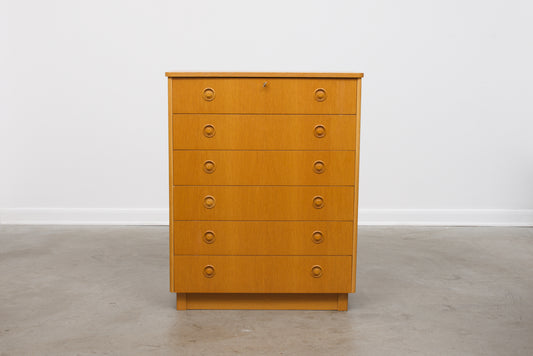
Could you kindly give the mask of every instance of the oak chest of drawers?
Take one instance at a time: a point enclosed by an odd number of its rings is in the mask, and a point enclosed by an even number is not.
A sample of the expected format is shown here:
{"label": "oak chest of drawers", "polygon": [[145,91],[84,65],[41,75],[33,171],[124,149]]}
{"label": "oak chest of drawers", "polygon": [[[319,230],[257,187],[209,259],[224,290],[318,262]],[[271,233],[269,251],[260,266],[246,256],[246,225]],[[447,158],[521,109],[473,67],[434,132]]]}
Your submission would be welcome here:
{"label": "oak chest of drawers", "polygon": [[318,309],[347,310],[347,294],[355,291],[360,110],[361,82],[363,75],[355,73],[167,73],[169,88],[170,238],[170,290],[177,294],[177,309]]}

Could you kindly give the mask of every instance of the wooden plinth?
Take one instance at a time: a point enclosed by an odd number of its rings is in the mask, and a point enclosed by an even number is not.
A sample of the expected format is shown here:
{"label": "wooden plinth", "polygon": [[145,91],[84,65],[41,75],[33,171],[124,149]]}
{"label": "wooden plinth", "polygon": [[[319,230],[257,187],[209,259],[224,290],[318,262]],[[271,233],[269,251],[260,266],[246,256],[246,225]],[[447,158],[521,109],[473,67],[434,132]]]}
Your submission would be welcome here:
{"label": "wooden plinth", "polygon": [[177,310],[208,309],[253,309],[276,310],[331,310],[346,311],[348,304],[348,293],[310,294],[258,294],[236,293],[177,293]]}

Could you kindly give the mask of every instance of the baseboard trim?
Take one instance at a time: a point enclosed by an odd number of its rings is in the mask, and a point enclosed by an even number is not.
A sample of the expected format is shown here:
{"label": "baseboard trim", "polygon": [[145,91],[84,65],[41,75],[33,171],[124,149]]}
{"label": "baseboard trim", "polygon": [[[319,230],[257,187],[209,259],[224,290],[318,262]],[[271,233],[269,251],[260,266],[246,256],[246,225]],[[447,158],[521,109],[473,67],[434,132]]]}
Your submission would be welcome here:
{"label": "baseboard trim", "polygon": [[359,213],[359,225],[407,225],[411,226],[415,225],[428,226],[533,226],[533,209],[523,209],[519,210],[513,209],[361,209]]}
{"label": "baseboard trim", "polygon": [[141,209],[119,208],[15,208],[13,209],[0,209],[0,224],[57,225],[168,225],[169,212],[168,209]]}
{"label": "baseboard trim", "polygon": [[[360,209],[359,216],[359,225],[405,225],[436,226],[533,226],[533,209],[512,210],[508,209]],[[12,208],[10,209],[0,209],[0,224],[85,225],[168,225],[168,209],[160,208],[147,209],[77,208]]]}

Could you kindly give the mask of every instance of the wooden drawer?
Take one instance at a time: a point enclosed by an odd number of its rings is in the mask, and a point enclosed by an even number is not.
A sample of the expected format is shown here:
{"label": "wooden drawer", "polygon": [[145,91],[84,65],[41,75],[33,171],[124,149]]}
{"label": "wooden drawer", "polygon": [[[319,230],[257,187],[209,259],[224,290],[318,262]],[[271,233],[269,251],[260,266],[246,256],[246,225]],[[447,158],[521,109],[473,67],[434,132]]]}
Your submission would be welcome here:
{"label": "wooden drawer", "polygon": [[352,256],[175,256],[174,271],[174,283],[176,292],[187,293],[209,292],[214,293],[220,292],[243,293],[345,293],[350,292]]}
{"label": "wooden drawer", "polygon": [[354,213],[354,186],[316,186],[308,187],[296,186],[292,187],[282,186],[173,186],[173,211],[175,220],[336,220],[353,221]]}
{"label": "wooden drawer", "polygon": [[230,115],[204,114],[200,115],[190,114],[174,114],[173,119],[173,149],[206,149],[281,150],[285,149],[302,150],[355,150],[356,138],[356,115]]}
{"label": "wooden drawer", "polygon": [[172,80],[172,113],[243,113],[270,114],[274,113],[287,114],[355,114],[357,92],[355,79],[329,79],[307,78],[300,79],[290,78],[181,78]]}
{"label": "wooden drawer", "polygon": [[221,151],[175,150],[173,154],[173,179],[174,185],[355,185],[355,151],[349,151]]}
{"label": "wooden drawer", "polygon": [[351,255],[353,251],[353,222],[335,221],[273,221],[269,222],[259,221],[174,221],[174,254],[207,255]]}

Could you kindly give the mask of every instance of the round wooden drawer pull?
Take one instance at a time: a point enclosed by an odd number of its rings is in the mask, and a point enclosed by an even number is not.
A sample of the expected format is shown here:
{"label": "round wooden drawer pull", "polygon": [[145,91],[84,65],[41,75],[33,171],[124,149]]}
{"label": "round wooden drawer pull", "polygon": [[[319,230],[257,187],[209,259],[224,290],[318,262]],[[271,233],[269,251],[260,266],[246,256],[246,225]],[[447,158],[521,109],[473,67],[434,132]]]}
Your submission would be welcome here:
{"label": "round wooden drawer pull", "polygon": [[215,134],[216,132],[214,126],[210,124],[208,124],[204,126],[203,131],[204,136],[208,138],[212,138]]}
{"label": "round wooden drawer pull", "polygon": [[324,205],[324,198],[320,196],[315,196],[313,199],[313,207],[317,209],[321,209]]}
{"label": "round wooden drawer pull", "polygon": [[320,174],[324,172],[325,170],[325,164],[323,161],[319,160],[318,160],[313,163],[313,171],[318,174]]}
{"label": "round wooden drawer pull", "polygon": [[203,239],[205,243],[210,244],[214,243],[216,239],[215,233],[212,231],[206,231],[203,236]]}
{"label": "round wooden drawer pull", "polygon": [[215,90],[211,88],[206,88],[203,90],[202,97],[203,99],[207,101],[211,101],[215,99]]}
{"label": "round wooden drawer pull", "polygon": [[216,204],[216,201],[214,197],[209,195],[207,196],[205,196],[204,199],[203,204],[205,208],[210,209],[214,208]]}
{"label": "round wooden drawer pull", "polygon": [[326,90],[322,88],[319,88],[315,90],[314,94],[315,96],[315,100],[322,102],[326,100],[327,99],[327,95]]}
{"label": "round wooden drawer pull", "polygon": [[324,126],[322,125],[316,125],[314,128],[314,133],[315,137],[319,138],[323,138],[326,134],[326,130]]}
{"label": "round wooden drawer pull", "polygon": [[317,244],[319,244],[323,242],[324,240],[324,236],[322,232],[320,231],[314,231],[312,235],[312,241]]}
{"label": "round wooden drawer pull", "polygon": [[216,165],[214,161],[208,160],[206,161],[205,161],[203,165],[203,169],[205,173],[209,174],[213,173],[216,169]]}
{"label": "round wooden drawer pull", "polygon": [[323,273],[323,270],[321,266],[317,265],[316,265],[311,268],[311,273],[312,277],[317,278],[321,277]]}
{"label": "round wooden drawer pull", "polygon": [[203,271],[204,275],[206,278],[210,278],[214,277],[216,273],[215,270],[214,266],[210,265],[208,265],[204,267]]}

